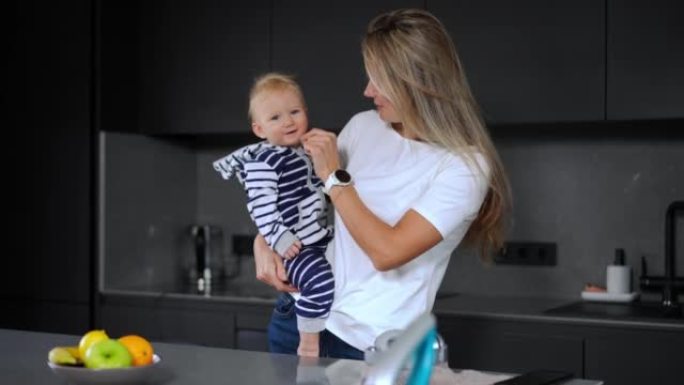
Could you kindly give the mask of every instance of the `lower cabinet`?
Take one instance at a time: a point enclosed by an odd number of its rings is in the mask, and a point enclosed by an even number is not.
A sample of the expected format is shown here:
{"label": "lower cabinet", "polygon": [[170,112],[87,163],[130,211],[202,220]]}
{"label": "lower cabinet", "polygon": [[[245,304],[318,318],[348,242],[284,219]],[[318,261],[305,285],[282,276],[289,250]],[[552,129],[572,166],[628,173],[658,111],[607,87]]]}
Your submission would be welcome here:
{"label": "lower cabinet", "polygon": [[241,350],[259,351],[264,352],[269,352],[269,347],[267,334],[267,330],[260,330],[240,329],[236,331],[236,344],[235,348]]}
{"label": "lower cabinet", "polygon": [[623,331],[618,331],[603,335],[589,336],[585,341],[585,368],[587,377],[603,379],[606,384],[657,384],[666,385],[682,384],[681,369],[684,359],[682,352],[684,345],[684,332],[674,332],[640,331],[639,333]]}
{"label": "lower cabinet", "polygon": [[438,330],[449,348],[449,367],[518,373],[540,369],[550,369],[571,372],[577,377],[603,381],[607,384],[635,385],[640,384],[681,384],[680,371],[682,359],[681,350],[684,345],[684,333],[680,330],[666,330],[643,328],[629,328],[616,325],[596,326],[592,325],[564,324],[556,322],[498,320],[470,317],[438,316]]}
{"label": "lower cabinet", "polygon": [[107,302],[102,304],[98,313],[96,323],[96,328],[102,328],[111,336],[116,337],[134,333],[151,340],[162,340],[162,336],[161,329],[158,324],[157,310],[155,305],[144,303],[135,304],[127,303],[111,303]]}
{"label": "lower cabinet", "polygon": [[[567,371],[579,378],[601,380],[608,384],[655,384],[664,385],[681,383],[679,376],[682,358],[681,350],[684,345],[684,333],[680,330],[667,330],[644,327],[638,329],[615,325],[594,325],[536,321],[522,321],[443,315],[437,314],[438,331],[448,346],[449,366],[453,368],[515,373],[544,369]],[[214,300],[126,295],[103,295],[98,307],[96,326],[105,329],[112,337],[133,333],[140,334],[154,341],[191,344],[258,351],[268,351],[267,328],[274,305],[267,302],[253,303],[245,301]]]}
{"label": "lower cabinet", "polygon": [[97,327],[105,329],[111,336],[120,336],[133,333],[142,335],[152,340],[164,342],[193,344],[198,345],[260,351],[268,351],[267,328],[272,308],[271,304],[234,303],[223,301],[211,301],[187,299],[165,298],[161,299],[144,296],[104,296],[100,303],[97,321]]}
{"label": "lower cabinet", "polygon": [[268,306],[258,309],[253,307],[249,309],[244,309],[236,314],[235,337],[235,349],[268,352],[269,348],[268,343],[267,330],[273,306]]}
{"label": "lower cabinet", "polygon": [[78,334],[82,333],[89,328],[89,307],[88,303],[78,303],[17,299],[0,299],[0,309],[2,309],[2,316],[0,316],[0,328],[41,331],[46,332],[59,333]]}
{"label": "lower cabinet", "polygon": [[235,327],[234,314],[231,310],[221,311],[207,311],[200,309],[192,308],[167,307],[163,306],[158,309],[159,319],[159,326],[161,330],[161,338],[163,341],[176,343],[187,343],[208,346],[235,347]]}
{"label": "lower cabinet", "polygon": [[580,378],[583,374],[583,339],[579,336],[549,329],[544,333],[539,333],[539,325],[535,326],[519,323],[483,320],[448,318],[439,318],[438,328],[448,347],[449,359],[449,366],[453,368],[485,370],[501,372],[516,373],[542,369],[560,370],[570,372]]}

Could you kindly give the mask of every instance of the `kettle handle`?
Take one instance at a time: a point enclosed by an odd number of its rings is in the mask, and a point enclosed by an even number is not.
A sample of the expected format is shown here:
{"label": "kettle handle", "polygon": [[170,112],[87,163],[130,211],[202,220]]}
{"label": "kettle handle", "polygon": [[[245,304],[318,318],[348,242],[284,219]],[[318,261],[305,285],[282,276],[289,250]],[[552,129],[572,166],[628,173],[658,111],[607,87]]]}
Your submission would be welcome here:
{"label": "kettle handle", "polygon": [[193,228],[194,243],[195,249],[196,265],[198,276],[202,276],[206,266],[205,265],[206,242],[206,231],[204,226],[197,226]]}

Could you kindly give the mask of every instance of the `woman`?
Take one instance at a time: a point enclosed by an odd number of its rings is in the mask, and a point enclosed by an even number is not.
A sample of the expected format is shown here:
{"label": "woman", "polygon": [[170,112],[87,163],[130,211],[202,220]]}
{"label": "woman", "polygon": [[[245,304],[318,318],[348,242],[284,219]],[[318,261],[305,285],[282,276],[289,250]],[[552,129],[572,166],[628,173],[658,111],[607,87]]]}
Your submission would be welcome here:
{"label": "woman", "polygon": [[[431,310],[452,251],[460,244],[478,248],[483,260],[503,244],[504,216],[509,200],[509,190],[501,163],[480,116],[452,42],[442,24],[428,11],[410,9],[387,12],[372,20],[362,43],[363,58],[369,81],[363,95],[373,100],[377,110],[363,112],[353,117],[337,138],[330,132],[314,129],[305,135],[303,145],[312,158],[316,174],[325,182],[335,210],[335,234],[327,252],[335,277],[335,297],[321,345],[321,356],[363,359],[363,350],[373,345],[375,338],[384,331],[403,328],[419,315]],[[296,320],[290,316],[292,299],[286,293],[280,299],[269,327],[269,340],[273,352],[296,352]],[[284,292],[295,291],[285,281],[282,264],[258,237],[255,242],[257,278]],[[350,175],[352,183],[343,180]]]}

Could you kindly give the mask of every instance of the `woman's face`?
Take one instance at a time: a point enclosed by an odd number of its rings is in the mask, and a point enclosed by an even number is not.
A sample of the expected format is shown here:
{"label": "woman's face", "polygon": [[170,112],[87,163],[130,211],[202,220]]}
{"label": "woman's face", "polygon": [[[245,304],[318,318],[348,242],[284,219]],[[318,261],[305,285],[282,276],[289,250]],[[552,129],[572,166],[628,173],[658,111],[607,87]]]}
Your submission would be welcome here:
{"label": "woman's face", "polygon": [[364,91],[364,96],[372,99],[380,116],[383,121],[390,123],[400,123],[399,117],[392,103],[386,96],[382,95],[372,80],[369,80],[367,86]]}

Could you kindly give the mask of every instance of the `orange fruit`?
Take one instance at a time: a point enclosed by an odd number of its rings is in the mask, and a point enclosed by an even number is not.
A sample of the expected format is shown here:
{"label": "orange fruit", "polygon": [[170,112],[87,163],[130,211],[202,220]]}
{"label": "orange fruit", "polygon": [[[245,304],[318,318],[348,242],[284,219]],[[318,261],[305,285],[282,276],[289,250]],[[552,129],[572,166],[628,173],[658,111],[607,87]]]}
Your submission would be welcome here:
{"label": "orange fruit", "polygon": [[124,345],[128,350],[133,358],[133,366],[142,366],[152,364],[154,351],[150,342],[141,336],[135,335],[125,335],[117,340]]}

